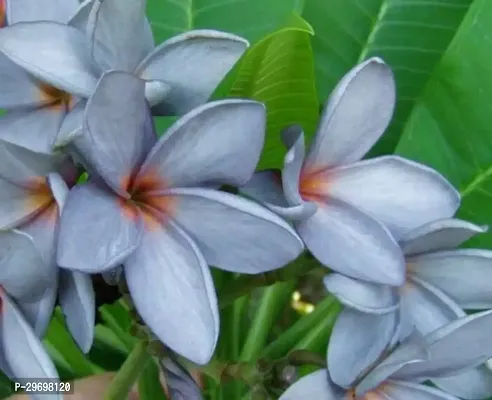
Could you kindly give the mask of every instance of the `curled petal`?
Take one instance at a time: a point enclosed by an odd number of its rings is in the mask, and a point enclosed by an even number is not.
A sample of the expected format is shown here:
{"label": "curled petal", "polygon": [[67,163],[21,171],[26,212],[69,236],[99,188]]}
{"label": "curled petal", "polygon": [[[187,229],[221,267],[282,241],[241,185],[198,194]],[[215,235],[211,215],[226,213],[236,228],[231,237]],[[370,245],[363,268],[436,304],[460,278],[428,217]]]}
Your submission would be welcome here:
{"label": "curled petal", "polygon": [[326,289],[340,300],[340,302],[349,307],[364,313],[377,314],[384,314],[395,311],[398,307],[398,300],[393,288],[389,286],[370,283],[347,277],[340,274],[332,273],[324,277],[323,281]]}
{"label": "curled petal", "polygon": [[248,42],[238,36],[213,30],[194,30],[176,36],[164,42],[145,58],[139,66],[136,73],[144,79],[156,79],[164,81],[173,87],[170,93],[160,108],[166,110],[165,114],[174,114],[181,115],[206,102],[220,82],[226,75],[242,55],[248,46]]}

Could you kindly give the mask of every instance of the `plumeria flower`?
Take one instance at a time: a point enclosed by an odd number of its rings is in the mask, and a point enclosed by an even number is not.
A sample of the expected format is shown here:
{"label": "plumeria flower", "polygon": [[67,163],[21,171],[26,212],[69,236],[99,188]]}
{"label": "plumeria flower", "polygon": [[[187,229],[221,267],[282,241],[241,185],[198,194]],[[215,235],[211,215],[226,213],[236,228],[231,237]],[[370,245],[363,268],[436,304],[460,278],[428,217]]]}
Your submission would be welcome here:
{"label": "plumeria flower", "polygon": [[[17,230],[0,232],[0,368],[11,380],[39,378],[49,378],[59,380],[56,368],[30,323],[26,319],[16,303],[16,300],[31,299],[35,293],[39,294],[39,286],[36,278],[43,279],[40,267],[42,260],[31,236]],[[36,396],[32,398],[62,399],[60,395],[44,395],[40,397]]]}
{"label": "plumeria flower", "polygon": [[[131,72],[146,81],[146,98],[153,105],[159,105],[153,110],[158,114],[182,114],[205,102],[216,87],[242,55],[248,46],[248,42],[234,35],[213,30],[194,30],[174,37],[155,47],[151,31],[145,15],[146,0],[89,0],[83,3],[75,21],[69,25],[47,21],[16,24],[0,31],[0,51],[41,81],[82,98],[90,98],[102,72],[116,70]],[[73,109],[55,144],[59,146],[65,145],[79,135],[84,108],[83,103]],[[82,26],[86,32],[80,32]]]}
{"label": "plumeria flower", "polygon": [[[403,340],[414,327],[424,335],[466,314],[463,309],[492,309],[492,293],[489,286],[492,276],[492,251],[476,249],[455,249],[462,243],[479,233],[485,232],[487,228],[456,219],[443,219],[425,225],[409,232],[400,239],[400,245],[405,255],[407,268],[405,284],[398,289],[348,278],[339,274],[330,274],[323,279],[327,290],[339,298],[348,308],[343,311],[335,324],[328,354],[329,364],[333,366],[331,373],[333,380],[341,386],[350,382],[392,344],[396,328],[398,339]],[[492,396],[492,374],[484,365],[449,379],[439,379],[434,382],[440,387],[457,396],[468,399],[478,399]],[[347,331],[351,332],[352,343],[346,343]]]}
{"label": "plumeria flower", "polygon": [[321,369],[302,378],[292,386],[281,396],[280,400],[316,399],[323,400],[372,400],[381,399],[404,400],[414,399],[429,400],[460,400],[444,391],[421,384],[429,379],[444,378],[452,380],[455,375],[481,364],[492,355],[492,343],[489,338],[492,327],[492,311],[487,311],[458,319],[432,332],[424,337],[418,334],[412,335],[381,361],[373,364],[350,387],[341,387],[332,381],[328,370]]}
{"label": "plumeria flower", "polygon": [[451,217],[459,206],[459,194],[442,176],[432,169],[396,156],[387,156],[359,161],[382,135],[392,117],[395,100],[395,86],[391,69],[380,58],[371,58],[351,70],[340,82],[330,97],[323,114],[313,143],[306,157],[302,129],[293,126],[284,132],[284,142],[290,149],[286,156],[280,181],[273,170],[258,172],[249,183],[242,188],[242,192],[264,203],[275,212],[294,221],[295,228],[311,252],[319,261],[342,274],[367,281],[395,285],[401,285],[405,278],[404,260],[399,247],[394,238],[413,228],[438,218]]}
{"label": "plumeria flower", "polygon": [[[18,229],[31,237],[40,255],[40,262],[33,266],[26,263],[19,266],[17,279],[32,281],[37,290],[31,290],[31,297],[24,296],[18,301],[18,305],[38,337],[43,336],[51,319],[57,295],[69,329],[78,345],[87,352],[92,344],[95,314],[92,281],[88,275],[66,271],[59,272],[56,263],[56,245],[60,212],[69,189],[75,182],[77,176],[75,167],[65,157],[54,157],[29,151],[23,148],[4,142],[0,142],[0,155],[2,162],[0,169],[0,230]],[[36,268],[38,274],[31,274],[29,268]]]}
{"label": "plumeria flower", "polygon": [[[57,85],[53,85],[28,73],[20,66],[3,54],[0,54],[0,83],[2,90],[0,97],[0,108],[7,109],[7,115],[0,117],[0,139],[16,144],[37,152],[50,153],[60,130],[65,117],[75,104],[77,99]],[[23,26],[27,22],[44,20],[49,21],[55,21],[59,24],[71,23],[74,17],[78,15],[80,5],[78,0],[49,0],[41,2],[37,0],[8,0],[2,2],[0,6],[0,16],[5,14],[9,26],[20,22]],[[43,53],[33,49],[32,55],[41,59],[51,59],[49,53]]]}
{"label": "plumeria flower", "polygon": [[262,103],[244,100],[226,100],[209,103],[193,110],[175,122],[157,143],[151,116],[144,100],[144,82],[134,76],[123,72],[110,71],[102,77],[86,109],[84,131],[87,136],[83,156],[94,167],[88,183],[75,186],[70,192],[62,215],[57,260],[61,267],[91,273],[104,272],[122,264],[132,299],[141,317],[160,340],[176,352],[200,364],[208,362],[215,347],[219,327],[217,301],[208,265],[235,272],[253,274],[279,268],[297,257],[303,250],[302,242],[286,222],[262,206],[240,197],[213,189],[223,184],[242,185],[250,178],[258,161],[263,144],[266,114]]}

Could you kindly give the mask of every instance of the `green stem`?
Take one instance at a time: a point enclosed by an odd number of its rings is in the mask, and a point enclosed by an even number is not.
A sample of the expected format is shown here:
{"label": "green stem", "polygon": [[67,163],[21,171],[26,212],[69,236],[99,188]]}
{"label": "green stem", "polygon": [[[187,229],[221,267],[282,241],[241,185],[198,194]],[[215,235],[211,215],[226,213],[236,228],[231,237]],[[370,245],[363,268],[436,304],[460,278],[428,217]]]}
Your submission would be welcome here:
{"label": "green stem", "polygon": [[295,282],[279,282],[272,286],[266,288],[261,298],[260,303],[256,312],[249,331],[246,338],[240,357],[240,361],[247,361],[256,360],[260,354],[268,338],[269,333],[279,314],[284,308],[285,304],[289,299],[295,287]]}
{"label": "green stem", "polygon": [[[265,286],[269,286],[279,282],[286,282],[294,280],[306,274],[320,265],[316,259],[304,255],[289,264],[282,269],[276,270],[261,274],[253,275],[243,275],[230,284],[219,290],[218,295],[220,308],[223,308],[233,303],[238,298],[251,293],[254,289]],[[329,272],[326,267],[322,267],[325,272]]]}
{"label": "green stem", "polygon": [[135,346],[111,382],[110,385],[105,394],[104,400],[122,400],[126,399],[133,385],[134,385],[150,358],[147,348],[148,342],[146,341],[140,341]]}
{"label": "green stem", "polygon": [[317,325],[321,320],[325,318],[332,308],[336,303],[334,296],[328,296],[319,303],[316,306],[313,312],[302,317],[288,329],[284,332],[274,341],[265,348],[262,353],[262,357],[273,359],[285,356],[292,347],[297,343]]}

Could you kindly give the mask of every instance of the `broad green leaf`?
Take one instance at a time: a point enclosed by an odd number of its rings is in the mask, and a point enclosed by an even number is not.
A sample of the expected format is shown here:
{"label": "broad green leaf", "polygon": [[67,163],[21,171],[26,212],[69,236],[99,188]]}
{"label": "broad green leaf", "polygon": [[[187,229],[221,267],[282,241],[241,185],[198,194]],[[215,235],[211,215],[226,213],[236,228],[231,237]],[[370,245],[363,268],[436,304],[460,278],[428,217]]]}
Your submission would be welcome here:
{"label": "broad green leaf", "polygon": [[[488,0],[475,0],[450,47],[434,72],[425,90],[418,101],[409,120],[397,149],[397,153],[430,165],[442,172],[460,191],[463,199],[459,217],[481,224],[492,224],[492,127],[491,123],[492,103],[492,26],[489,19],[492,14],[492,3]],[[475,238],[470,244],[492,248],[492,232]]]}
{"label": "broad green leaf", "polygon": [[285,151],[280,140],[280,133],[283,128],[293,124],[298,124],[303,127],[307,136],[311,136],[315,131],[318,119],[319,106],[314,81],[314,72],[313,57],[309,39],[311,34],[310,27],[300,19],[290,21],[297,26],[286,28],[272,34],[259,42],[249,50],[240,63],[229,96],[248,98],[265,103],[268,115],[266,142],[259,164],[259,168],[281,167]]}
{"label": "broad green leaf", "polygon": [[419,97],[431,74],[448,46],[473,0],[306,0],[302,16],[313,26],[315,33],[312,42],[316,63],[316,78],[320,99],[323,103],[340,78],[352,67],[370,56],[380,56],[393,67],[396,77],[398,92],[398,101],[392,125],[372,153],[391,153],[397,145],[400,135],[415,102]]}
{"label": "broad green leaf", "polygon": [[193,29],[216,29],[236,34],[254,42],[269,33],[279,28],[294,10],[298,10],[302,2],[301,0],[283,0],[279,1],[251,0],[149,0],[147,10],[157,44],[174,35]]}

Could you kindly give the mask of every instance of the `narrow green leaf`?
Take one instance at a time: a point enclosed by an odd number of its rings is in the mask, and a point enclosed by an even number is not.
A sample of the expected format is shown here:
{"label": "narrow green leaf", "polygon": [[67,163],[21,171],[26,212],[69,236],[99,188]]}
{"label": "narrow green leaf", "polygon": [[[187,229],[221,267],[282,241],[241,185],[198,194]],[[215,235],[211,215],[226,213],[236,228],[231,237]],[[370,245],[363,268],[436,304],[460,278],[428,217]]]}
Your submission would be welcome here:
{"label": "narrow green leaf", "polygon": [[[405,128],[404,134],[397,149],[398,154],[423,162],[439,170],[459,189],[462,195],[462,205],[458,216],[479,224],[492,224],[492,210],[490,206],[492,197],[492,132],[490,123],[492,90],[492,49],[490,15],[492,15],[492,2],[485,0],[475,0],[449,49],[436,69],[424,92],[420,98]],[[471,246],[492,248],[492,231],[478,236],[468,243]]]}
{"label": "narrow green leaf", "polygon": [[342,308],[339,302],[335,302],[322,320],[315,326],[294,346],[293,350],[302,349],[317,352],[325,353],[330,335],[336,319]]}
{"label": "narrow green leaf", "polygon": [[274,323],[287,302],[288,302],[295,287],[295,282],[279,282],[265,289],[260,300],[243,347],[240,356],[240,361],[247,361],[256,360],[259,356],[264,346],[267,342],[268,336]]}
{"label": "narrow green leaf", "polygon": [[442,1],[428,0],[415,1],[409,0],[307,0],[302,16],[313,26],[316,33],[312,41],[316,63],[316,77],[320,99],[323,103],[340,78],[357,63],[371,56],[380,56],[390,64],[395,72],[398,90],[398,103],[393,122],[389,130],[372,153],[391,153],[397,144],[403,128],[413,107],[429,79],[431,74],[446,50],[470,5],[473,0],[446,0]]}
{"label": "narrow green leaf", "polygon": [[168,400],[160,380],[159,374],[160,370],[156,362],[152,359],[147,363],[143,372],[139,379],[138,384],[138,391],[140,400]]}
{"label": "narrow green leaf", "polygon": [[315,327],[329,315],[333,308],[338,306],[338,304],[332,296],[328,296],[319,303],[316,306],[313,312],[302,317],[288,329],[284,332],[274,341],[267,346],[262,353],[262,357],[267,357],[273,359],[279,358],[286,355],[292,348],[297,343]]}

